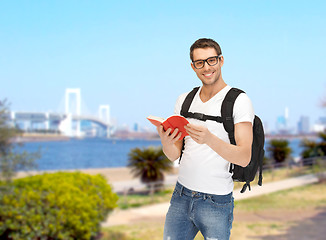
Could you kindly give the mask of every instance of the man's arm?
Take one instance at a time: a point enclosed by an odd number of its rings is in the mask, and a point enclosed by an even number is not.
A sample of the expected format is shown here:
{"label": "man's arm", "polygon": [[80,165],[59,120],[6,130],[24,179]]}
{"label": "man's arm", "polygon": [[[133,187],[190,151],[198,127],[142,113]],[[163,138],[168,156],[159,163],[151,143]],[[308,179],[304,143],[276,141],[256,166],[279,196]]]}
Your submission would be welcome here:
{"label": "man's arm", "polygon": [[248,165],[250,161],[251,157],[251,150],[253,138],[252,129],[252,124],[249,122],[242,122],[235,124],[235,139],[237,145],[233,145],[225,142],[210,132],[206,127],[190,124],[185,127],[188,133],[193,140],[199,144],[206,144],[222,157],[226,160],[230,162],[244,167]]}
{"label": "man's arm", "polygon": [[179,158],[181,154],[182,146],[182,140],[179,140],[182,134],[181,131],[178,135],[178,129],[175,129],[171,134],[171,128],[167,129],[167,131],[164,131],[163,126],[161,125],[157,127],[157,130],[161,139],[161,142],[163,147],[163,151],[166,156],[169,160],[173,161]]}

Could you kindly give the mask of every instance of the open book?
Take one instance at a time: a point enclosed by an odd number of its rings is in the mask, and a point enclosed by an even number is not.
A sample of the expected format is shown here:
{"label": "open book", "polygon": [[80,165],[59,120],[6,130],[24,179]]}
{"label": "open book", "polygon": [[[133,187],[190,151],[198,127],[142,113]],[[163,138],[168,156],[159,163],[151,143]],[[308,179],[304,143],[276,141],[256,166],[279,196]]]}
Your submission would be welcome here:
{"label": "open book", "polygon": [[187,119],[181,116],[177,115],[173,115],[165,119],[160,117],[152,116],[148,116],[147,118],[153,125],[158,126],[162,124],[165,131],[169,128],[173,129],[172,130],[171,133],[173,132],[175,128],[179,128],[178,129],[180,133],[181,130],[182,134],[179,140],[183,139],[184,137],[188,135],[184,127],[186,125],[189,123]]}

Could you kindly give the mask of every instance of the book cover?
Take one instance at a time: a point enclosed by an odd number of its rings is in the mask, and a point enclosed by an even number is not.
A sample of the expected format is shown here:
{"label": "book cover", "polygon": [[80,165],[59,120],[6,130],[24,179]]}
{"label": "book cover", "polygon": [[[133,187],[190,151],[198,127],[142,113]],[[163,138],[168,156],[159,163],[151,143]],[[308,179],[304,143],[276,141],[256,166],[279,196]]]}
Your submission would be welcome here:
{"label": "book cover", "polygon": [[182,134],[179,140],[183,139],[184,137],[188,135],[184,127],[186,125],[189,123],[187,119],[181,116],[177,115],[172,115],[174,116],[171,116],[166,119],[160,117],[152,116],[148,116],[147,118],[153,125],[158,126],[162,124],[165,131],[169,128],[173,129],[172,130],[171,133],[173,132],[175,128],[178,128],[179,132],[182,132]]}

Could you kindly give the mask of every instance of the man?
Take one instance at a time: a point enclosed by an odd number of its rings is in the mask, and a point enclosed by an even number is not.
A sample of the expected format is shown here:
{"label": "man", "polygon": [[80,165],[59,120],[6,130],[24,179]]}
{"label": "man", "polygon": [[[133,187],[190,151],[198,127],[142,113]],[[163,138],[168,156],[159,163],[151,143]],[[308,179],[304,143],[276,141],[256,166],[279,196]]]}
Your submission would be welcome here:
{"label": "man", "polygon": [[[183,150],[179,170],[179,174],[177,183],[171,199],[171,203],[166,218],[164,230],[164,240],[182,240],[193,239],[199,230],[206,239],[216,239],[220,240],[229,239],[233,218],[233,184],[232,175],[229,171],[230,162],[242,166],[247,166],[251,158],[252,128],[254,116],[253,108],[250,99],[242,92],[235,101],[233,113],[235,128],[235,135],[236,145],[230,144],[228,135],[221,123],[209,120],[204,122],[196,119],[188,118],[189,124],[185,127],[189,136],[185,137],[184,151],[182,148],[183,142],[178,139],[181,135],[177,129],[164,131],[162,126],[157,127],[165,155],[172,161],[178,160]],[[191,66],[202,83],[191,104],[189,111],[214,116],[221,116],[220,110],[223,99],[231,87],[224,82],[221,71],[224,61],[220,47],[214,40],[204,38],[196,41],[190,49]],[[175,106],[175,114],[180,114],[181,107],[188,93],[184,93],[178,99]]]}

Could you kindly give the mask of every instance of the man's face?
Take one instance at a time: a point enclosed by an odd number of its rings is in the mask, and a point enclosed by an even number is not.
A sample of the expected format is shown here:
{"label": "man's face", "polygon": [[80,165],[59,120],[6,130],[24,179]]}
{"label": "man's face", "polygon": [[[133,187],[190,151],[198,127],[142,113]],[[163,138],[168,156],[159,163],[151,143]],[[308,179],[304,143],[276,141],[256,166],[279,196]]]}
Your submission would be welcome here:
{"label": "man's face", "polygon": [[[197,69],[194,66],[192,62],[191,65],[193,69],[196,73],[199,79],[202,81],[203,85],[212,85],[216,84],[221,77],[221,68],[224,62],[223,56],[219,59],[217,64],[213,66],[209,66],[207,62],[204,63],[204,67]],[[213,48],[198,48],[193,51],[193,61],[201,60],[205,60],[208,58],[212,57],[217,56],[217,51]]]}

